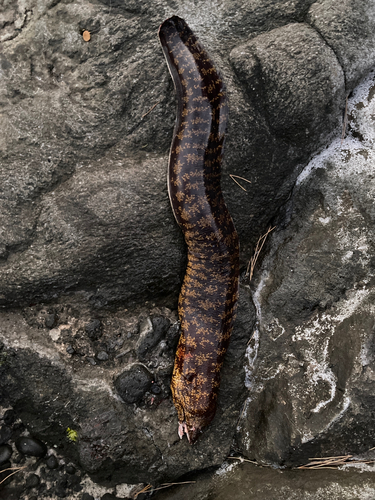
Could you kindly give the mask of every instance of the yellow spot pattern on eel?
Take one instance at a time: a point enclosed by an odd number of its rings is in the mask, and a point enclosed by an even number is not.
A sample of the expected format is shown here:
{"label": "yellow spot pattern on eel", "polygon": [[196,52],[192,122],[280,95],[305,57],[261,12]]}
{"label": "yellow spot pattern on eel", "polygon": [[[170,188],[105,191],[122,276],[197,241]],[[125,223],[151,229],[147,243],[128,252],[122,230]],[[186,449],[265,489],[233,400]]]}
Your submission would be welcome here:
{"label": "yellow spot pattern on eel", "polygon": [[178,99],[177,118],[171,147],[168,174],[168,187],[171,205],[176,219],[183,232],[188,249],[188,265],[179,298],[179,316],[181,324],[181,334],[177,350],[171,385],[173,400],[178,413],[180,438],[185,433],[192,444],[215,416],[221,369],[233,326],[238,296],[239,264],[239,248],[238,237],[223,198],[220,185],[225,130],[228,112],[225,86],[219,72],[194,34],[181,18],[174,16],[162,24],[159,30],[160,40],[175,87]]}

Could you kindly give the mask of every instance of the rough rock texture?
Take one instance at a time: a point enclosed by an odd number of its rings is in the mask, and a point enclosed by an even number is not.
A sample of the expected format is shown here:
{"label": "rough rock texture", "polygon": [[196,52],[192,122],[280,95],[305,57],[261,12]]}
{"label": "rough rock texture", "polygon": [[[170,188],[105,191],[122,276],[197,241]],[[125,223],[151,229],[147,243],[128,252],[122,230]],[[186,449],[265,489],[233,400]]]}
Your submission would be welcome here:
{"label": "rough rock texture", "polygon": [[[357,1],[345,10],[346,21],[340,38],[335,36],[344,10],[342,4],[280,1],[241,2],[241,9],[219,1],[215,9],[204,2],[198,7],[188,2],[171,5],[160,1],[139,5],[134,2],[105,1],[96,3],[29,0],[9,3],[2,7],[0,104],[1,108],[0,179],[4,188],[1,199],[0,298],[3,304],[31,303],[54,298],[61,293],[83,290],[95,304],[115,303],[149,297],[165,299],[166,290],[175,297],[180,283],[183,258],[182,239],[169,208],[164,178],[175,110],[172,84],[156,37],[157,27],[166,16],[175,13],[184,16],[211,52],[225,75],[231,102],[226,160],[223,183],[227,201],[240,235],[244,262],[248,259],[250,247],[288,196],[299,169],[341,124],[344,101],[344,76],[354,83],[369,67],[375,47],[373,36],[374,3],[360,1],[367,14],[361,17],[361,34],[346,36],[356,22]],[[240,175],[252,181],[246,194],[227,175]],[[91,30],[91,41],[85,42],[81,36],[84,29]],[[330,16],[338,22],[314,28]],[[358,65],[342,63],[355,57]],[[359,58],[358,51],[366,46],[366,54]],[[329,42],[331,37],[337,39],[335,47]],[[335,57],[340,52],[341,69]],[[254,54],[248,62],[246,50]],[[241,57],[243,43],[246,58]],[[303,22],[311,20],[313,28]]]}
{"label": "rough rock texture", "polygon": [[[311,157],[340,133],[346,95],[375,62],[374,2],[369,0],[347,2],[302,0],[210,1],[60,0],[17,0],[0,5],[0,342],[0,403],[12,405],[34,436],[56,447],[103,483],[170,480],[190,471],[219,464],[229,451],[243,399],[248,395],[244,387],[243,355],[252,332],[255,316],[249,290],[243,287],[237,324],[224,370],[217,418],[193,448],[176,438],[176,414],[170,398],[169,383],[178,332],[175,309],[185,263],[185,247],[169,206],[165,175],[175,115],[174,89],[157,40],[157,27],[168,15],[181,15],[201,39],[224,74],[230,100],[230,118],[222,183],[225,197],[240,236],[244,268],[255,244],[287,201],[298,176]],[[372,159],[371,134],[363,125],[372,119],[352,108],[352,135],[362,142],[357,152],[335,152],[330,160],[346,165],[313,170],[310,185],[301,176],[291,204],[279,217],[278,229],[255,296],[260,324],[248,348],[249,362],[256,362],[248,374],[248,386],[253,392],[238,434],[238,443],[247,455],[280,463],[306,456],[308,444],[323,450],[362,446],[371,434],[365,412],[372,411],[371,390],[364,387],[365,372],[371,380],[370,306],[353,306],[366,300],[372,266],[370,200],[365,191],[371,183],[365,164]],[[315,215],[317,202],[326,221],[324,199],[338,215],[324,225]],[[148,374],[146,383],[136,376],[114,386],[121,374],[129,375],[135,367]],[[243,192],[228,175],[240,175],[251,181]],[[324,322],[324,332],[313,330],[315,316]],[[81,37],[84,30],[92,32],[89,43]],[[122,400],[120,394],[131,396],[132,403]],[[362,249],[362,234],[369,249]],[[288,269],[293,264],[294,282]]]}
{"label": "rough rock texture", "polygon": [[240,426],[240,439],[246,454],[258,460],[290,465],[314,456],[363,452],[373,446],[375,435],[372,416],[375,412],[374,383],[374,327],[375,323],[374,296],[375,215],[373,202],[375,193],[374,169],[375,155],[375,137],[373,119],[375,108],[375,81],[373,75],[356,91],[348,106],[349,124],[352,135],[342,142],[338,140],[328,149],[312,161],[301,174],[283,216],[284,225],[274,234],[270,253],[265,261],[254,296],[257,309],[258,325],[247,353],[248,363],[247,385],[252,394],[247,402],[246,416]]}
{"label": "rough rock texture", "polygon": [[[204,432],[194,447],[185,440],[180,441],[177,432],[177,414],[171,400],[169,385],[179,331],[175,313],[157,309],[137,311],[131,319],[124,309],[114,313],[103,312],[101,317],[102,335],[94,340],[87,333],[87,326],[79,317],[84,313],[83,306],[60,307],[56,312],[59,317],[59,326],[49,330],[45,327],[46,311],[39,306],[25,309],[23,319],[15,312],[1,313],[1,332],[5,345],[0,352],[0,399],[11,404],[22,421],[29,424],[29,429],[34,437],[40,437],[64,453],[66,457],[76,461],[97,480],[106,484],[147,482],[175,478],[188,471],[220,464],[229,451],[239,414],[246,395],[243,390],[244,376],[244,352],[254,324],[255,313],[248,296],[248,291],[244,288],[240,302],[240,309],[223,370],[217,414],[208,432]],[[99,352],[107,352],[108,360],[101,362],[95,355]],[[157,338],[151,350],[147,350],[147,339]],[[69,430],[77,431],[77,441]]]}

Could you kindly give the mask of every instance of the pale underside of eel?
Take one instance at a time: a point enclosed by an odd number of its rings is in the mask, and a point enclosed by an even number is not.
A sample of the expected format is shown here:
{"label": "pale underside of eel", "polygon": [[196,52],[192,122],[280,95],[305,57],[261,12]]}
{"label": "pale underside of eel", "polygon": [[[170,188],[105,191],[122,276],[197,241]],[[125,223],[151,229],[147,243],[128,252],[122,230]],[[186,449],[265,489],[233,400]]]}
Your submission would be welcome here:
{"label": "pale underside of eel", "polygon": [[202,429],[210,423],[215,415],[220,379],[220,372],[233,327],[238,296],[239,266],[239,248],[238,237],[223,197],[220,185],[222,159],[226,125],[228,113],[226,91],[222,78],[207,53],[183,19],[173,16],[160,26],[159,35],[164,54],[174,83],[178,99],[177,118],[171,147],[168,174],[168,188],[171,205],[178,224],[183,231],[188,251],[188,264],[179,298],[179,317],[181,325],[181,333],[177,349],[171,384],[173,400],[178,413],[180,438],[185,432],[190,443],[195,442]]}

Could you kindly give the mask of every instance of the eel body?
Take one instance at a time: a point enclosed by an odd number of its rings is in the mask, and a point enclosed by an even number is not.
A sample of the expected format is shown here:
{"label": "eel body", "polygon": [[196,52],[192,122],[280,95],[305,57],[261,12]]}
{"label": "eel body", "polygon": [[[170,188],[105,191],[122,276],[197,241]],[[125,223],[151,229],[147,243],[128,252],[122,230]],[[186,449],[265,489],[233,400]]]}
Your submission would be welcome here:
{"label": "eel body", "polygon": [[228,111],[225,85],[218,71],[202,46],[183,19],[173,16],[160,26],[159,37],[175,87],[178,99],[177,118],[171,147],[168,171],[168,188],[171,205],[178,224],[183,231],[188,251],[188,264],[179,298],[179,317],[181,325],[181,333],[177,349],[171,384],[173,400],[178,413],[180,438],[186,433],[189,442],[193,443],[203,428],[211,422],[215,414],[220,380],[220,372],[229,342],[235,316],[238,293],[239,271],[239,245],[237,233],[223,198],[220,185],[224,140]]}

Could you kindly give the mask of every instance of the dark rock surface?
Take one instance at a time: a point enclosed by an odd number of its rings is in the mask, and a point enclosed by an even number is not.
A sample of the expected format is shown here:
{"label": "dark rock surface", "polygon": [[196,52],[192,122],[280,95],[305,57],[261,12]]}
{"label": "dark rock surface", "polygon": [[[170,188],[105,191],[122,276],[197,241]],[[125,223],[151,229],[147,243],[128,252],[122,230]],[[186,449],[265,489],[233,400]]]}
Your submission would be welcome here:
{"label": "dark rock surface", "polygon": [[273,235],[269,256],[265,259],[254,295],[257,311],[258,325],[247,352],[247,385],[251,393],[241,426],[240,440],[247,456],[262,462],[292,465],[316,456],[349,454],[363,452],[372,447],[375,437],[371,415],[375,412],[373,360],[374,356],[374,257],[375,253],[374,184],[375,137],[373,120],[375,108],[375,79],[373,74],[357,89],[348,105],[350,136],[344,141],[337,140],[325,151],[314,159],[299,176],[291,199],[280,218],[283,224]]}
{"label": "dark rock surface", "polygon": [[[108,484],[168,481],[191,471],[219,465],[230,450],[242,404],[249,397],[238,428],[236,445],[249,457],[264,462],[295,463],[315,452],[360,451],[373,436],[369,416],[374,413],[372,359],[372,206],[373,122],[372,113],[373,87],[368,86],[368,101],[351,103],[349,131],[357,142],[327,153],[325,168],[311,167],[298,177],[310,159],[341,133],[346,96],[375,63],[375,6],[372,0],[275,0],[219,2],[165,1],[144,2],[108,0],[89,1],[17,0],[0,6],[0,186],[0,401],[13,407],[23,424],[4,419],[0,434],[3,444],[24,436],[24,423],[31,434],[89,472],[95,480]],[[174,90],[156,37],[159,24],[171,14],[183,16],[208,49],[224,76],[231,105],[222,186],[241,240],[241,262],[244,270],[258,238],[276,219],[277,227],[255,286],[242,285],[238,319],[224,368],[217,417],[193,448],[178,438],[169,385],[178,334],[176,304],[185,264],[185,247],[169,206],[165,175],[175,114]],[[116,392],[115,381],[141,365],[144,379],[129,402]],[[73,494],[78,475],[47,467],[59,499]],[[243,192],[229,177],[233,173],[251,181]],[[42,472],[34,471],[41,479],[37,496],[50,494]],[[247,347],[247,389],[244,384],[243,356]],[[257,308],[259,326],[254,330],[255,314],[252,298]],[[92,34],[88,43],[81,36],[85,29]],[[137,381],[135,375],[128,380],[133,390]],[[291,201],[285,205],[298,178]]]}
{"label": "dark rock surface", "polygon": [[156,496],[156,500],[226,500],[230,499],[243,500],[325,500],[372,500],[375,495],[375,483],[374,468],[370,467],[358,470],[353,467],[345,470],[313,470],[309,471],[299,470],[283,470],[258,467],[249,463],[238,463],[231,460],[227,462],[218,470],[197,475],[195,484],[185,484],[158,492]]}
{"label": "dark rock surface", "polygon": [[[5,360],[0,369],[0,397],[12,404],[19,417],[28,424],[34,436],[41,436],[67,457],[77,462],[96,479],[106,484],[147,482],[179,477],[187,471],[220,464],[229,451],[241,407],[245,399],[243,357],[254,323],[254,312],[245,288],[242,293],[237,321],[223,370],[217,415],[208,432],[204,433],[194,447],[178,437],[176,411],[171,401],[169,387],[174,358],[174,349],[179,330],[173,327],[177,317],[168,310],[152,310],[149,317],[144,309],[130,319],[124,311],[102,314],[103,334],[96,342],[89,339],[80,320],[63,311],[59,314],[68,322],[52,330],[30,326],[15,313],[1,313],[1,322],[6,328]],[[137,358],[137,350],[144,337],[137,327],[138,317],[143,317],[140,324],[148,324],[157,330],[160,339],[142,365]],[[111,346],[109,359],[93,366],[86,359],[95,348],[95,342]],[[33,318],[29,310],[26,316],[30,325],[35,324],[41,313],[36,307]],[[122,398],[117,396],[116,389],[119,378],[130,392],[119,391]],[[68,355],[64,346],[66,342],[76,346],[76,354]],[[21,342],[23,346],[11,357],[7,351]],[[25,373],[29,383],[25,387]],[[155,383],[159,390],[152,390]]]}

